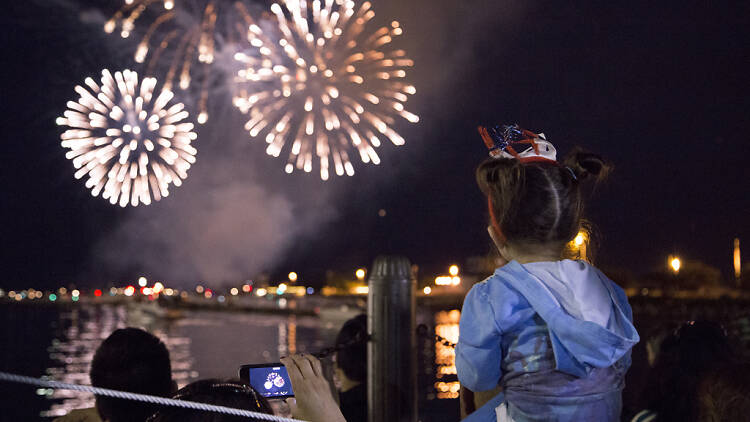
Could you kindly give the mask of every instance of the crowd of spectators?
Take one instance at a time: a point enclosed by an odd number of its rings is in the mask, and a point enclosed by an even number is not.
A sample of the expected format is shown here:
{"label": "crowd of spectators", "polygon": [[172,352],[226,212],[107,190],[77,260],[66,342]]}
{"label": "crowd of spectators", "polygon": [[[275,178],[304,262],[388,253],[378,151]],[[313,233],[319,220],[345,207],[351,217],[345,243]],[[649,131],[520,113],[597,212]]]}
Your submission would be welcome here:
{"label": "crowd of spectators", "polygon": [[[645,408],[624,417],[632,422],[705,421],[710,422],[744,420],[750,412],[750,366],[736,340],[720,324],[698,320],[657,331],[645,341],[647,347],[649,371],[647,380],[640,386],[628,386],[640,390]],[[172,379],[169,353],[164,343],[150,333],[137,328],[115,330],[98,348],[93,359],[90,372],[92,386],[215,405],[273,415],[273,407],[244,379],[207,379],[196,381],[178,390]],[[296,397],[286,400],[294,418],[316,422],[367,421],[367,327],[365,314],[345,322],[337,337],[334,358],[334,380],[329,377],[317,357],[307,354],[284,357],[280,360],[287,367]],[[106,397],[96,396],[96,408],[73,411],[56,422],[190,422],[194,421],[229,422],[254,420],[250,418]],[[332,394],[331,384],[336,385],[337,397]]]}
{"label": "crowd of spectators", "polygon": [[[170,356],[165,344],[157,337],[139,328],[124,328],[115,331],[101,343],[94,355],[90,372],[91,384],[96,387],[221,406],[273,415],[273,410],[267,399],[257,392],[245,379],[204,379],[193,382],[178,390],[172,378]],[[366,316],[360,315],[344,324],[336,340],[335,369],[340,389],[339,404],[331,393],[332,380],[327,377],[319,359],[309,354],[294,355],[280,358],[288,371],[295,395],[288,403],[294,417],[314,422],[367,421],[366,372]],[[191,422],[196,421],[219,422],[237,422],[255,419],[214,412],[159,405],[145,402],[96,395],[95,408],[75,410],[54,422]]]}
{"label": "crowd of spectators", "polygon": [[[750,366],[736,340],[720,324],[698,320],[659,331],[646,340],[650,369],[648,379],[640,388],[645,408],[626,417],[632,422],[707,421],[711,422],[743,420],[750,412]],[[90,374],[92,386],[216,405],[273,415],[273,407],[244,379],[205,379],[194,382],[178,390],[172,379],[169,353],[164,343],[150,333],[137,328],[123,328],[115,331],[99,346],[92,361]],[[280,360],[287,368],[296,396],[287,402],[294,418],[316,422],[367,421],[367,348],[366,344],[367,320],[364,314],[345,322],[336,339],[336,352],[334,356],[334,380],[329,377],[317,357],[307,354],[284,357]],[[96,396],[96,408],[76,410],[56,422],[236,422],[254,420],[231,415]],[[337,397],[331,394],[331,384],[336,385]]]}

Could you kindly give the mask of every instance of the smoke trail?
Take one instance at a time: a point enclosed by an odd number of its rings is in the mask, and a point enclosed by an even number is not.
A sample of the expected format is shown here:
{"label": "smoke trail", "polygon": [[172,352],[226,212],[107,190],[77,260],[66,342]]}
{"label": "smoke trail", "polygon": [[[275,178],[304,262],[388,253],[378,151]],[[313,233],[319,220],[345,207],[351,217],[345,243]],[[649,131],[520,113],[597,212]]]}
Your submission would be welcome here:
{"label": "smoke trail", "polygon": [[196,145],[199,149],[198,159],[183,186],[173,191],[172,195],[153,205],[132,210],[113,232],[103,238],[96,249],[95,258],[105,272],[129,272],[136,271],[171,282],[207,280],[214,282],[234,282],[257,276],[259,272],[270,270],[292,241],[314,234],[314,229],[337,215],[329,203],[331,193],[322,183],[305,176],[287,177],[278,166],[269,167],[266,157],[253,149],[231,116],[216,115],[202,131]]}

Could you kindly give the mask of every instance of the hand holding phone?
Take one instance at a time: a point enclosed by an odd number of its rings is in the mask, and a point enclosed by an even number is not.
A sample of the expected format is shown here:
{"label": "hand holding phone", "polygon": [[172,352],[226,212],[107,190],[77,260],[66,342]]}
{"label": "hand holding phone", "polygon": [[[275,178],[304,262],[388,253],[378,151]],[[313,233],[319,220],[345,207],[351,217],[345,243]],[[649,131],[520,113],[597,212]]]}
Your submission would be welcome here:
{"label": "hand holding phone", "polygon": [[249,382],[252,387],[259,393],[267,398],[276,399],[294,397],[291,380],[285,366],[280,363],[268,363],[266,364],[260,364],[244,365],[240,367],[239,374],[240,378]]}
{"label": "hand holding phone", "polygon": [[317,358],[308,354],[298,354],[280,359],[288,368],[290,378],[297,390],[297,397],[289,401],[294,417],[300,419],[315,422],[346,422],[341,411],[333,397],[329,384],[324,375],[321,363]]}

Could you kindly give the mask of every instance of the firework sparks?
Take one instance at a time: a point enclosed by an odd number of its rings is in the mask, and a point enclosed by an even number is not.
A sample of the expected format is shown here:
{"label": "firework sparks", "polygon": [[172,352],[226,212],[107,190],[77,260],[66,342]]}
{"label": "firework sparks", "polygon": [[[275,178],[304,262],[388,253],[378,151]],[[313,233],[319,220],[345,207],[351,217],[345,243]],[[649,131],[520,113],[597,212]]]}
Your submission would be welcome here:
{"label": "firework sparks", "polygon": [[[170,63],[164,81],[164,88],[170,91],[175,81],[182,91],[190,88],[195,70],[194,61],[198,60],[202,74],[198,105],[199,113],[196,121],[202,125],[208,118],[207,106],[208,86],[211,71],[210,64],[214,62],[215,48],[215,33],[217,17],[217,9],[214,1],[210,1],[203,7],[199,24],[186,27],[178,25],[172,25],[169,30],[161,30],[177,19],[174,0],[125,0],[124,4],[104,25],[104,32],[113,33],[119,26],[121,38],[128,38],[135,29],[135,23],[151,5],[161,3],[162,7],[157,18],[152,22],[139,42],[134,55],[134,60],[138,63],[144,63],[148,57],[146,75],[153,75],[168,47],[170,59],[162,60]],[[182,14],[189,14],[186,10]]]}
{"label": "firework sparks", "polygon": [[170,104],[174,94],[167,89],[155,96],[156,78],[144,78],[139,86],[137,73],[129,70],[112,73],[104,69],[100,86],[91,78],[86,78],[85,86],[76,86],[75,91],[80,96],[77,102],[69,101],[64,116],[57,119],[56,124],[70,127],[61,136],[63,147],[71,150],[66,153],[66,158],[71,159],[76,169],[75,177],[79,179],[88,174],[87,186],[94,197],[103,192],[102,196],[113,204],[137,206],[141,203],[149,206],[152,197],[157,201],[169,194],[168,188],[170,184],[180,186],[195,158],[196,150],[190,143],[196,139],[192,123],[183,121],[189,117],[182,103]]}
{"label": "firework sparks", "polygon": [[396,145],[404,144],[404,139],[391,127],[399,116],[416,123],[419,117],[405,110],[404,104],[416,88],[405,82],[406,69],[414,64],[403,50],[390,48],[392,40],[404,32],[396,21],[369,34],[366,29],[374,14],[368,1],[357,8],[352,0],[283,0],[282,5],[274,3],[270,8],[279,24],[272,29],[262,29],[240,5],[236,5],[246,22],[248,47],[233,56],[242,68],[235,74],[238,87],[233,104],[249,116],[245,128],[252,137],[265,136],[268,154],[278,158],[285,145],[291,144],[286,172],[290,173],[296,168],[308,172],[312,170],[314,155],[319,161],[321,179],[328,180],[331,166],[336,175],[354,175],[354,169],[347,151],[356,150],[364,163],[380,164],[380,159],[375,149],[386,138]]}

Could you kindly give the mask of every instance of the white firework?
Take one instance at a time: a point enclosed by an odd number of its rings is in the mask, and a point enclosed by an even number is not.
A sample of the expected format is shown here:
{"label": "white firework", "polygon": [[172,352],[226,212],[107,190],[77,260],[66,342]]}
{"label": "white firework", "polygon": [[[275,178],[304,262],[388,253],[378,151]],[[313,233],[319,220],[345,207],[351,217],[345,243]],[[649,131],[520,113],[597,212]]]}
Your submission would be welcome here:
{"label": "white firework", "polygon": [[194,125],[185,121],[189,116],[182,103],[170,104],[174,94],[168,90],[162,90],[154,99],[154,91],[157,81],[153,78],[144,78],[139,86],[137,73],[129,70],[112,73],[105,68],[102,73],[100,86],[91,78],[86,78],[84,86],[76,86],[75,91],[80,96],[76,102],[69,101],[64,116],[55,120],[58,125],[70,127],[61,136],[61,145],[70,150],[66,154],[77,170],[74,176],[78,179],[88,176],[85,186],[90,189],[93,196],[101,194],[113,204],[137,206],[141,203],[149,206],[152,197],[157,201],[169,194],[169,184],[180,186],[195,158],[196,150],[190,143],[197,137],[193,131]]}
{"label": "white firework", "polygon": [[380,164],[380,159],[375,149],[387,138],[395,145],[404,145],[404,139],[391,127],[399,116],[416,123],[419,117],[405,110],[404,103],[416,89],[405,81],[406,69],[414,64],[403,50],[391,49],[391,40],[404,32],[397,21],[370,33],[366,31],[369,22],[374,16],[370,2],[364,2],[358,9],[352,0],[284,0],[271,6],[277,25],[259,25],[238,6],[246,24],[248,46],[233,56],[241,66],[235,77],[238,86],[233,104],[249,116],[245,128],[252,137],[264,137],[268,145],[265,151],[276,158],[288,144],[289,156],[285,169],[289,174],[296,168],[308,172],[312,170],[314,156],[319,160],[321,179],[328,180],[331,166],[337,175],[354,175],[349,153],[355,149],[364,163]]}

